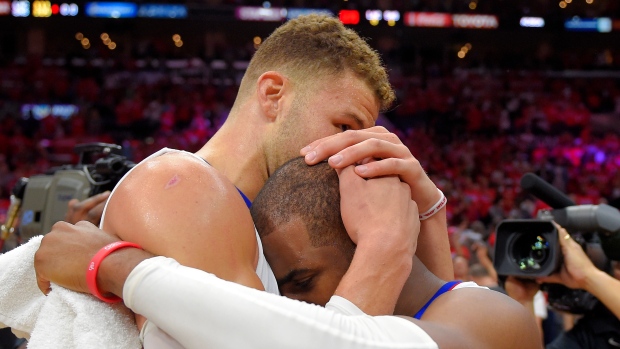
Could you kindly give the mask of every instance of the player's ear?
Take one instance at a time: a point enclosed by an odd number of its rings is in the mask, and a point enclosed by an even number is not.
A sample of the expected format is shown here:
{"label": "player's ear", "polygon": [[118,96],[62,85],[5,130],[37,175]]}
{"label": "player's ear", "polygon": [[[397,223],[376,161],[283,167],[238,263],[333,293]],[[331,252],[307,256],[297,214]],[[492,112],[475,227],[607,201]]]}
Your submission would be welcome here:
{"label": "player's ear", "polygon": [[288,82],[285,76],[278,72],[274,71],[267,71],[258,78],[257,84],[259,104],[264,114],[271,119],[275,119],[282,109],[284,93]]}

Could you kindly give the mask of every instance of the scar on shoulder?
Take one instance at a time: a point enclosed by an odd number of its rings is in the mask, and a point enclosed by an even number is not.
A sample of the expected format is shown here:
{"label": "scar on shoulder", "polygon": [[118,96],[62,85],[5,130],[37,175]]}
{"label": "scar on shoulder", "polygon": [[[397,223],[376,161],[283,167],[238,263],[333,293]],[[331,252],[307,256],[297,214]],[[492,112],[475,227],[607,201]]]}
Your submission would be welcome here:
{"label": "scar on shoulder", "polygon": [[180,182],[180,178],[179,176],[175,174],[168,182],[165,186],[166,187],[163,189],[168,189],[176,185]]}

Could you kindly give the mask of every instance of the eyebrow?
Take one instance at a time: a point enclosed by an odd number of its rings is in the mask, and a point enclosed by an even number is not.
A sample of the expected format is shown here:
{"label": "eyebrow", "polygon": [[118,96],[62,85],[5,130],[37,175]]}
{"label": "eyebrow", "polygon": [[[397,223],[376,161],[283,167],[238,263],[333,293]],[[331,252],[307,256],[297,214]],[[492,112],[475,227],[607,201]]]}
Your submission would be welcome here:
{"label": "eyebrow", "polygon": [[364,129],[365,127],[363,121],[356,115],[352,113],[347,113],[344,115],[348,118],[353,120],[358,125],[359,129]]}
{"label": "eyebrow", "polygon": [[310,269],[304,268],[300,269],[295,269],[289,272],[287,275],[280,279],[276,279],[278,285],[281,285],[289,283],[294,279],[301,274],[302,274],[306,273],[310,271]]}

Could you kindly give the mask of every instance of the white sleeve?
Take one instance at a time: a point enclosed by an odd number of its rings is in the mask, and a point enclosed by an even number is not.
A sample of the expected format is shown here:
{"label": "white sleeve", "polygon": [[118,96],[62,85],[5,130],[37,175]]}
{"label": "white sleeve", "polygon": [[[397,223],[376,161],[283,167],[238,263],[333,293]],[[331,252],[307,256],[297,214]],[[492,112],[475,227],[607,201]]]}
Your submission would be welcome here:
{"label": "white sleeve", "polygon": [[213,275],[199,270],[182,266],[172,259],[164,257],[156,257],[141,262],[131,273],[125,283],[123,294],[126,306],[146,317],[187,349],[209,347],[223,349],[253,348],[286,349],[293,347],[301,349],[321,348],[330,349],[374,349],[385,348],[414,349],[438,348],[437,344],[417,325],[407,320],[391,316],[345,315],[336,311],[260,291],[219,279]]}
{"label": "white sleeve", "polygon": [[140,339],[143,345],[143,349],[185,349],[175,339],[171,337],[156,326],[150,321],[147,320],[144,325],[140,334]]}

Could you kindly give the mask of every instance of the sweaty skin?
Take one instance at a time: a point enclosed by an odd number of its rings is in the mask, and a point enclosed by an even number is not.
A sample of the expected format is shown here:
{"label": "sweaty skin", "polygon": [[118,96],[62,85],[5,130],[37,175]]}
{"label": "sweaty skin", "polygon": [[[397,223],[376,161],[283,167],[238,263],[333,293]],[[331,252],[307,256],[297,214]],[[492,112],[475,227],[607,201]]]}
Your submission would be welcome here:
{"label": "sweaty skin", "polygon": [[[286,164],[269,179],[251,209],[262,240],[265,255],[272,268],[282,295],[294,299],[325,306],[335,292],[341,279],[347,271],[352,260],[350,245],[354,243],[355,237],[347,243],[333,235],[349,235],[357,229],[343,221],[344,227],[334,220],[334,216],[353,221],[360,221],[358,217],[365,217],[361,224],[371,222],[370,213],[380,211],[394,212],[398,209],[385,206],[397,202],[398,195],[384,186],[375,191],[362,192],[352,182],[367,184],[388,178],[361,180],[354,172],[354,167],[350,166],[341,172],[338,181],[336,177],[325,175],[332,170],[326,162],[308,168],[299,165],[304,159],[296,159]],[[415,257],[412,270],[399,296],[394,313],[400,315],[420,326],[438,343],[440,348],[498,348],[507,349],[538,348],[541,344],[535,324],[526,309],[510,298],[492,290],[470,287],[448,292],[438,297],[426,310],[420,321],[411,319],[445,282],[434,275]],[[355,215],[345,209],[340,210],[315,204],[321,202],[338,201],[335,188],[340,188],[341,204],[348,202],[360,204],[366,201],[368,210],[359,212]],[[305,205],[286,197],[298,197]],[[406,187],[404,199],[408,199],[410,188]],[[400,216],[412,216],[404,211]],[[358,284],[366,285],[363,280]]]}
{"label": "sweaty skin", "polygon": [[[254,198],[268,177],[285,161],[296,155],[299,149],[314,141],[344,131],[373,127],[387,91],[370,86],[371,78],[347,68],[315,76],[313,71],[309,79],[298,79],[286,73],[290,63],[285,61],[280,72],[278,64],[269,71],[258,70],[259,77],[244,78],[248,87],[236,101],[224,125],[197,154],[208,161],[219,174],[230,181],[250,199]],[[143,241],[142,246],[153,253],[172,256],[183,264],[206,269],[222,278],[248,284],[247,280],[239,280],[236,274],[217,265],[217,261],[245,274],[256,255],[256,242],[253,229],[241,231],[240,222],[246,220],[243,214],[236,216],[229,211],[247,210],[240,198],[233,185],[228,191],[216,185],[220,178],[215,173],[193,182],[196,172],[181,173],[172,156],[157,162],[164,174],[163,178],[152,178],[152,173],[145,173],[146,181],[158,181],[153,187],[140,180],[135,180],[136,190],[126,194],[131,203],[118,197],[117,223],[109,220],[111,232],[123,230],[124,235]],[[403,279],[399,272],[391,281],[388,273],[411,269],[411,256],[404,257],[394,252],[407,244],[398,239],[403,232],[385,228],[385,223],[378,226],[364,225],[357,235],[357,251],[362,257],[353,261],[351,272],[345,275],[339,287],[340,294],[370,314],[386,314],[393,310],[395,301],[389,294],[400,287],[397,281]],[[380,158],[392,169],[407,182],[433,186],[426,194],[413,199],[424,207],[430,207],[437,199],[437,190],[404,145],[388,146],[382,142],[371,141],[379,134],[370,131],[363,137],[367,140],[361,160],[370,156]],[[57,268],[49,268],[54,251],[64,251],[60,245],[66,243],[59,238],[42,243],[48,247],[38,254],[38,276],[44,290],[46,281],[62,279],[69,269],[60,263],[74,264],[78,278],[69,280],[78,289],[82,289],[83,259],[74,258],[67,260],[65,254],[57,258]],[[107,275],[102,264],[100,274],[108,276],[98,281],[103,291],[119,292],[124,279],[118,268],[112,268]],[[183,179],[172,189],[149,192],[146,188],[163,188],[176,173]],[[317,157],[334,155],[332,151],[340,146],[317,149]],[[382,139],[397,141],[397,137],[382,129]],[[356,154],[343,154],[343,162],[356,161]],[[343,139],[351,145],[360,141],[357,137]],[[148,211],[148,215],[132,211],[136,206]],[[90,261],[91,251],[83,251],[81,256]],[[161,216],[161,212],[176,219],[176,223]],[[360,278],[372,287],[360,288]],[[195,228],[212,220],[207,229]],[[408,161],[389,161],[388,158],[403,158]],[[325,18],[320,21],[332,21],[341,25],[336,19]],[[196,197],[196,192],[205,193],[206,198]],[[446,222],[437,222],[444,230]],[[231,200],[230,204],[222,203],[222,199]],[[364,53],[363,61],[370,56]],[[349,131],[348,136],[358,135]],[[370,166],[367,173],[374,173]],[[61,224],[56,230],[64,230]]]}

